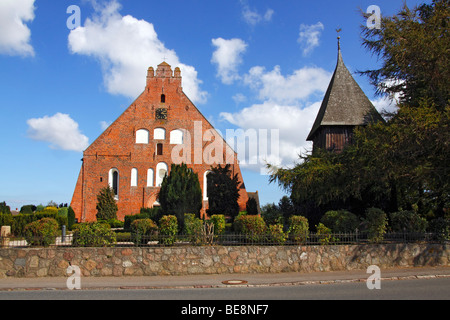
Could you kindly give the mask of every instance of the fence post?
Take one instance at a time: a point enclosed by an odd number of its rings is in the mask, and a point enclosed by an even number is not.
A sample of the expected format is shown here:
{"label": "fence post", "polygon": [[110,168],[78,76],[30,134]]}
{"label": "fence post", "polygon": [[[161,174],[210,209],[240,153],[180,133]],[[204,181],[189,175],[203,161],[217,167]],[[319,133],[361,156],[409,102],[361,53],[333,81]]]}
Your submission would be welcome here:
{"label": "fence post", "polygon": [[0,233],[1,241],[1,246],[4,247],[8,247],[9,245],[10,238],[9,238],[11,235],[11,226],[2,226],[1,229],[1,235]]}
{"label": "fence post", "polygon": [[62,231],[61,244],[64,244],[66,236],[66,226],[64,225],[62,225]]}

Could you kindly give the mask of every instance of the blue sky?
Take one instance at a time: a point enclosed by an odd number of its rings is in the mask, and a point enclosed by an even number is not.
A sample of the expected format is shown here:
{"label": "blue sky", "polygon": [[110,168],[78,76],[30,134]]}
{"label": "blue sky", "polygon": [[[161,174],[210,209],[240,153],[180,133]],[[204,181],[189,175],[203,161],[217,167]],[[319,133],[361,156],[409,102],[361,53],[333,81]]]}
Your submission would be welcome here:
{"label": "blue sky", "polygon": [[[336,28],[341,28],[341,44],[344,61],[351,72],[377,67],[379,62],[361,46],[360,26],[366,23],[359,10],[365,11],[371,5],[378,5],[382,15],[394,15],[400,8],[403,1],[391,0],[302,1],[298,0],[271,1],[267,0],[175,0],[161,1],[127,0],[104,1],[98,0],[0,0],[0,7],[0,148],[0,202],[5,201],[14,209],[26,204],[70,203],[81,163],[82,151],[99,136],[106,126],[113,121],[128,107],[144,88],[146,69],[150,66],[156,67],[164,58],[173,67],[180,66],[182,73],[184,91],[210,122],[223,133],[228,129],[279,130],[279,152],[276,162],[283,166],[292,166],[299,153],[311,147],[305,140],[314,120],[336,63],[337,49]],[[259,191],[261,204],[276,202],[284,195],[276,184],[269,184],[268,176],[260,174],[260,161],[255,165],[241,165],[247,191]],[[392,108],[392,102],[374,96],[374,90],[363,76],[354,75],[359,84],[378,109]],[[66,24],[74,12],[66,12],[71,4],[80,8],[80,27],[70,30]],[[406,0],[410,7],[424,1]]]}

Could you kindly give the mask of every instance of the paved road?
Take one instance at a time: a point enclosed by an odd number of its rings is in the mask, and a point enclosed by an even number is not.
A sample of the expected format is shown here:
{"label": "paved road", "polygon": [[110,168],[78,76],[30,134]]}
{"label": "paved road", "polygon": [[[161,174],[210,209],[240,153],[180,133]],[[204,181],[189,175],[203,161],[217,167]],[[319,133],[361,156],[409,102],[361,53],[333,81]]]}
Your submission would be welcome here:
{"label": "paved road", "polygon": [[0,300],[34,299],[49,300],[146,300],[225,300],[231,303],[242,303],[246,300],[257,300],[261,301],[272,300],[332,300],[336,299],[343,300],[363,299],[371,300],[375,299],[392,300],[450,300],[450,278],[435,278],[433,279],[393,280],[382,281],[380,289],[369,290],[364,282],[359,282],[324,284],[279,286],[235,287],[209,288],[171,289],[142,289],[138,290],[128,289],[76,290],[41,290],[19,291],[0,291]]}

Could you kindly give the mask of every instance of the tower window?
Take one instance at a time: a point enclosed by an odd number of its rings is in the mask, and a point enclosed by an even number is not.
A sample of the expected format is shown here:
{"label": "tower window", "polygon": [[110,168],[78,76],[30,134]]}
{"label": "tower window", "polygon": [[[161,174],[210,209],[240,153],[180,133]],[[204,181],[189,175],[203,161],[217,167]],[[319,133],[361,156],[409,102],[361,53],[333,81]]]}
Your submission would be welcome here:
{"label": "tower window", "polygon": [[165,94],[161,94],[161,103],[165,103],[166,101],[166,99]]}

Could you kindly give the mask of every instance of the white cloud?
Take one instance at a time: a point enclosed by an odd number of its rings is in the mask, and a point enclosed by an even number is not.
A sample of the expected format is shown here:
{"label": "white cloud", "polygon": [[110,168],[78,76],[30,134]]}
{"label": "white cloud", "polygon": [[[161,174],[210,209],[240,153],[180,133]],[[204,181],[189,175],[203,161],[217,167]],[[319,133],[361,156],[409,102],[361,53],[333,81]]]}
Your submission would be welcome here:
{"label": "white cloud", "polygon": [[[291,166],[299,160],[299,154],[312,150],[311,142],[305,141],[314,122],[321,104],[318,100],[322,99],[331,77],[331,73],[320,68],[306,67],[296,70],[291,74],[286,76],[282,74],[279,66],[275,66],[272,71],[266,71],[264,67],[254,66],[244,77],[244,83],[257,92],[258,97],[263,103],[254,104],[235,113],[222,112],[219,117],[245,131],[265,129],[269,131],[273,129],[278,130],[278,154],[258,154],[258,160],[256,165],[248,165],[249,157],[236,149],[241,160],[248,160],[241,162],[242,166],[252,170],[264,172],[265,163],[264,158],[272,164],[285,167]],[[270,150],[271,141],[265,141],[268,137],[262,135],[263,142]],[[257,145],[262,142],[258,139]]]}
{"label": "white cloud", "polygon": [[245,0],[241,0],[242,8],[242,15],[246,23],[253,26],[261,22],[270,22],[274,13],[274,10],[270,9],[270,8],[266,10],[265,14],[263,15],[254,10],[251,9]]}
{"label": "white cloud", "polygon": [[[267,156],[263,154],[257,154],[264,157],[259,159],[257,165],[252,166],[248,165],[249,160],[245,161],[245,155],[239,153],[240,161],[244,163],[242,166],[259,171],[265,166],[264,160],[268,160],[271,164],[280,165],[284,167],[291,166],[298,161],[299,154],[311,150],[311,143],[306,141],[307,136],[313,124],[320,106],[320,102],[313,103],[303,109],[297,106],[289,105],[282,105],[272,102],[267,101],[261,104],[255,104],[236,113],[228,113],[224,112],[220,114],[221,119],[239,127],[245,131],[252,130],[267,129],[269,133],[273,129],[278,130],[279,135],[278,146],[278,155],[270,153]],[[268,135],[263,135],[259,137],[270,152],[270,148],[271,141],[267,141]]]}
{"label": "white cloud", "polygon": [[180,67],[183,78],[183,89],[193,102],[204,103],[208,94],[200,88],[202,81],[198,79],[197,72],[194,67],[181,63],[174,50],[169,50],[159,38],[152,24],[144,20],[139,20],[130,15],[122,16],[119,12],[121,6],[117,1],[113,0],[102,6],[94,2],[95,15],[91,18],[86,19],[84,26],[76,28],[70,32],[68,39],[70,51],[74,54],[85,55],[95,57],[101,62],[105,86],[110,93],[124,95],[134,98],[142,92],[145,86],[146,73],[149,66],[156,67],[166,57],[166,62],[175,67]]}
{"label": "white cloud", "polygon": [[102,131],[105,131],[112,123],[112,121],[100,121],[100,126]]}
{"label": "white cloud", "polygon": [[232,98],[236,104],[239,104],[244,102],[248,99],[247,98],[244,94],[240,93],[238,93],[234,95],[233,94]]}
{"label": "white cloud", "polygon": [[282,75],[280,66],[275,66],[272,71],[267,72],[264,67],[256,66],[249,70],[249,73],[244,76],[244,82],[252,88],[258,91],[258,99],[272,101],[285,104],[307,99],[311,94],[325,92],[329,82],[331,74],[323,69],[314,67],[305,67],[294,71],[291,75],[287,76]]}
{"label": "white cloud", "polygon": [[45,116],[42,118],[35,118],[27,120],[28,127],[28,135],[31,139],[39,141],[49,142],[52,149],[57,149],[79,151],[85,150],[89,146],[88,138],[79,131],[78,125],[68,114],[56,113],[53,117]]}
{"label": "white cloud", "polygon": [[302,24],[300,26],[300,31],[298,41],[303,48],[303,55],[307,55],[312,52],[313,49],[319,45],[319,40],[321,33],[324,29],[324,25],[320,22],[312,25],[308,25]]}
{"label": "white cloud", "polygon": [[33,21],[35,16],[34,13],[35,8],[34,5],[35,0],[0,0],[0,54],[28,56],[34,56],[34,50],[30,43],[31,32],[25,23]]}
{"label": "white cloud", "polygon": [[221,38],[212,39],[212,45],[217,48],[213,53],[212,57],[211,62],[217,65],[217,75],[221,80],[225,84],[232,84],[236,80],[241,79],[237,71],[238,67],[242,62],[242,54],[246,51],[247,45],[243,40],[235,38],[229,40]]}

